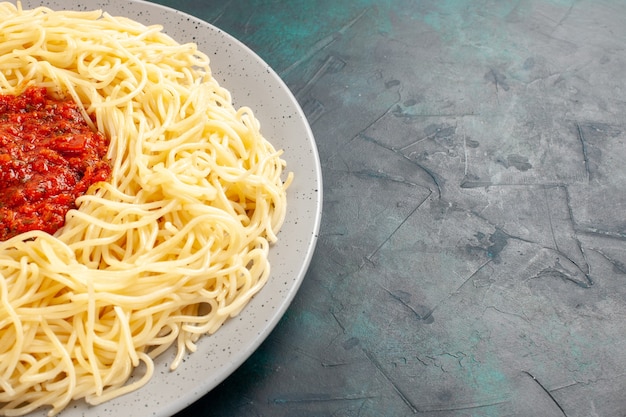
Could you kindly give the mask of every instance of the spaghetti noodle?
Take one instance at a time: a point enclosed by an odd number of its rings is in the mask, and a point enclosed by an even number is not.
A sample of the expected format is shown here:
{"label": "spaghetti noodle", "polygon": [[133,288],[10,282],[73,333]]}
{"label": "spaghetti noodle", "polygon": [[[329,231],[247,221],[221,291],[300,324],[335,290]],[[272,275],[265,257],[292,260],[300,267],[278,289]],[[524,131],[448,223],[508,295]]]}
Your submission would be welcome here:
{"label": "spaghetti noodle", "polygon": [[[208,58],[192,44],[178,44],[157,26],[147,27],[132,20],[99,12],[54,11],[43,7],[27,10],[7,2],[0,4],[0,94],[19,94],[30,86],[45,87],[49,94],[73,99],[92,128],[109,137],[110,181],[95,183],[67,214],[65,225],[53,235],[31,230],[0,243],[0,415],[22,415],[47,406],[53,416],[77,398],[96,405],[141,387],[152,377],[153,359],[173,345],[177,353],[171,369],[175,368],[203,334],[215,333],[228,318],[238,314],[267,281],[270,270],[267,254],[285,218],[286,190],[293,176],[284,174],[285,160],[260,133],[260,125],[249,108],[235,109],[228,91],[212,77]],[[141,363],[145,373],[129,383],[130,376]]]}

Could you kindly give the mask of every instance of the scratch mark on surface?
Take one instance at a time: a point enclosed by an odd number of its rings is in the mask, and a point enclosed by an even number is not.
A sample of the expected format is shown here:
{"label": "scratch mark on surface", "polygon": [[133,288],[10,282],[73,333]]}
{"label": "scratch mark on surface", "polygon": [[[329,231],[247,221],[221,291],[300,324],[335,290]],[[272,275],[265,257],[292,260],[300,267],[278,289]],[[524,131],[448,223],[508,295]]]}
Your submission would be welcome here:
{"label": "scratch mark on surface", "polygon": [[397,393],[402,400],[409,408],[413,414],[417,414],[420,412],[418,409],[393,379],[389,375],[375,357],[366,349],[362,349],[364,353],[370,361],[389,383],[394,391]]}
{"label": "scratch mark on surface", "polygon": [[348,22],[336,32],[323,38],[317,42],[299,59],[294,62],[281,72],[279,76],[283,77],[301,64],[309,59],[318,52],[326,48],[343,35],[346,31],[360,20],[370,9],[365,9],[353,19]]}
{"label": "scratch mark on surface", "polygon": [[363,401],[358,411],[357,417],[360,417],[364,411],[365,410],[366,402],[367,401]]}
{"label": "scratch mark on surface", "polygon": [[[412,147],[424,141],[435,138],[438,134],[440,129],[436,129],[433,133],[417,139],[399,148],[394,148],[394,150],[401,152],[403,152]],[[456,124],[454,127],[456,131]]]}
{"label": "scratch mark on surface", "polygon": [[382,242],[374,249],[375,250],[364,258],[368,261],[372,263],[372,259],[379,251],[395,234],[422,205],[428,200],[432,193],[431,191],[418,205],[414,208]]}
{"label": "scratch mark on surface", "polygon": [[325,106],[318,100],[313,97],[309,96],[305,101],[304,99],[302,105],[302,109],[310,123],[312,126],[325,112]]}
{"label": "scratch mark on surface", "polygon": [[307,81],[303,87],[299,90],[295,94],[298,99],[302,99],[323,76],[330,71],[335,69],[335,70],[345,65],[345,62],[339,58],[338,58],[333,55],[329,55],[319,67],[312,77]]}
{"label": "scratch mark on surface", "polygon": [[[529,280],[542,278],[557,277],[573,283],[581,288],[588,289],[593,286],[593,281],[589,275],[581,270],[576,263],[565,254],[561,252],[558,252],[551,248],[546,247],[542,247],[542,252],[548,254],[543,256],[547,261],[551,260],[554,264],[554,265],[541,268],[538,272],[528,278]],[[560,257],[566,260],[584,276],[580,279],[576,277],[579,273],[575,272],[573,273],[562,265]]]}
{"label": "scratch mark on surface", "polygon": [[371,142],[390,151],[394,151],[394,149],[388,147],[371,137],[366,135],[365,132],[380,121],[391,112],[394,107],[400,102],[401,98],[400,94],[398,92],[398,97],[396,101],[389,106],[381,115],[369,123],[354,136],[350,141],[356,140],[358,138],[362,138]]}
{"label": "scratch mark on surface", "polygon": [[491,263],[494,259],[489,259],[481,265],[453,291],[449,292],[446,297],[442,299],[432,308],[428,314],[428,316],[432,316],[437,309],[447,301],[455,295],[459,294],[464,287],[484,268]]}
{"label": "scratch mark on surface", "polygon": [[417,113],[413,114],[405,113],[400,113],[395,111],[391,113],[393,113],[394,117],[412,120],[416,119],[431,118],[454,118],[475,117],[478,115],[472,111],[466,112],[459,112],[443,113],[445,112],[437,113]]}
{"label": "scratch mark on surface", "polygon": [[589,284],[592,285],[593,281],[591,277],[591,271],[590,265],[585,253],[584,247],[581,241],[578,236],[577,231],[577,226],[574,215],[574,211],[572,205],[571,195],[569,191],[569,187],[563,187],[565,195],[566,205],[568,212],[568,218],[571,223],[574,233],[573,238],[584,261],[586,265],[578,265],[576,262],[572,261],[585,275],[587,279]]}
{"label": "scratch mark on surface", "polygon": [[380,284],[378,285],[386,292],[395,300],[411,311],[420,321],[425,321],[432,317],[432,310],[429,310],[424,316],[417,311],[413,307],[400,297],[387,288]]}
{"label": "scratch mark on surface", "polygon": [[485,310],[490,309],[492,309],[504,315],[517,317],[528,323],[530,323],[530,321],[528,317],[526,317],[526,315],[522,313],[522,314],[511,312],[505,311],[496,307],[497,306],[490,305],[492,306],[487,306],[486,305]]}
{"label": "scratch mark on surface", "polygon": [[490,72],[491,77],[493,77],[493,81],[495,86],[496,93],[496,95],[499,91],[498,83],[499,84],[498,78],[495,73],[493,69],[491,69]]}
{"label": "scratch mark on surface", "polygon": [[553,34],[559,27],[563,25],[563,24],[570,16],[574,8],[576,1],[574,1],[570,6],[563,16],[555,26],[552,31]]}
{"label": "scratch mark on surface", "polygon": [[417,361],[424,366],[429,366],[429,364],[418,356],[416,355],[414,356]]}
{"label": "scratch mark on surface", "polygon": [[350,401],[360,401],[366,399],[372,399],[377,398],[377,396],[371,395],[367,396],[359,395],[332,396],[328,394],[317,394],[299,395],[295,395],[282,397],[283,398],[275,398],[271,401],[276,404],[310,403],[323,402]]}
{"label": "scratch mark on surface", "polygon": [[455,411],[470,410],[484,408],[507,403],[511,401],[507,399],[499,399],[497,400],[489,401],[482,404],[466,404],[468,405],[461,404],[448,407],[429,407],[427,411],[432,412],[444,412]]}
{"label": "scratch mark on surface", "polygon": [[399,148],[394,148],[394,151],[397,151],[402,152],[409,148],[410,148],[424,141],[428,140],[432,138],[436,135],[436,132],[431,134],[417,139],[411,142],[406,145]]}
{"label": "scratch mark on surface", "polygon": [[330,313],[331,315],[334,319],[343,333],[345,334],[346,330],[345,327],[338,318],[334,311],[331,310]]}
{"label": "scratch mark on surface", "polygon": [[340,362],[329,362],[319,358],[319,357],[301,348],[295,347],[294,352],[304,356],[316,362],[319,362],[323,368],[331,368],[351,365],[355,362],[344,361]]}
{"label": "scratch mark on surface", "polygon": [[549,397],[554,403],[565,417],[567,417],[567,415],[562,407],[559,403],[547,388],[533,375],[529,372],[527,371],[523,371],[523,373],[527,375],[533,379],[539,386]]}
{"label": "scratch mark on surface", "polygon": [[211,22],[214,26],[224,15],[228,7],[232,2],[233,1],[229,1],[224,4],[223,5],[221,9],[218,13],[211,21]]}
{"label": "scratch mark on surface", "polygon": [[507,238],[526,243],[530,243],[533,244],[537,242],[518,236],[514,235],[508,232],[501,227],[496,223],[495,223],[488,218],[482,215],[481,213],[474,210],[469,210],[469,212],[472,216],[476,216],[476,217],[495,229],[497,232],[501,233],[507,237]]}
{"label": "scratch mark on surface", "polygon": [[551,236],[555,250],[560,252],[559,247],[557,242],[555,229],[553,223],[552,215],[552,211],[547,193],[547,187],[543,187],[544,195],[544,201],[546,202],[547,212],[547,217],[550,230]]}
{"label": "scratch mark on surface", "polygon": [[605,259],[613,266],[613,270],[618,273],[622,274],[626,274],[626,265],[623,263],[619,261],[614,259],[608,255],[604,253],[601,249],[591,249],[594,251],[599,254]]}
{"label": "scratch mark on surface", "polygon": [[[442,196],[442,188],[440,182],[435,174],[430,170],[408,156],[401,152],[401,150],[396,148],[390,147],[384,144],[372,137],[365,134],[368,129],[388,114],[393,105],[386,111],[386,112],[359,132],[351,141],[359,137],[396,154],[418,168],[427,175],[427,176],[432,182],[439,198]],[[433,190],[430,190],[432,195]]]}
{"label": "scratch mark on surface", "polygon": [[[550,251],[554,251],[557,253],[556,264],[554,267],[545,268],[537,274],[534,278],[538,278],[555,274],[566,280],[570,281],[583,288],[590,288],[594,282],[590,275],[590,266],[585,254],[583,246],[577,235],[577,227],[575,221],[568,187],[564,186],[556,187],[563,191],[565,204],[566,204],[568,219],[574,235],[566,234],[564,239],[573,239],[577,249],[582,259],[581,263],[576,261],[575,262],[573,254],[568,254],[559,246],[557,233],[553,218],[552,208],[548,194],[548,187],[544,187],[544,194],[546,203],[547,215],[550,230],[554,248],[544,248]],[[583,278],[579,279],[575,277],[578,273],[571,274],[571,271],[561,265],[559,258],[563,258],[582,274]]]}
{"label": "scratch mark on surface", "polygon": [[[483,269],[488,265],[493,262],[493,259],[490,259],[486,261],[481,265],[466,279],[457,287],[455,291],[451,292],[448,297],[448,298],[452,296],[453,295],[460,293],[461,289],[477,275]],[[436,308],[436,306],[433,310],[433,312]]]}
{"label": "scratch mark on surface", "polygon": [[250,30],[251,26],[252,28],[251,22],[256,13],[256,9],[253,9],[252,13],[251,13],[246,21],[244,26],[243,31],[244,34],[248,34]]}
{"label": "scratch mark on surface", "polygon": [[382,171],[364,170],[357,171],[351,171],[350,173],[354,175],[358,178],[371,179],[378,179],[393,182],[415,187],[419,186],[418,184],[408,181],[404,178],[400,176],[393,176],[386,173]]}
{"label": "scratch mark on surface", "polygon": [[469,158],[468,153],[467,140],[465,130],[463,133],[463,139],[464,159],[464,177],[467,177],[469,165]]}
{"label": "scratch mark on surface", "polygon": [[574,381],[567,384],[553,388],[552,387],[551,392],[553,392],[569,388],[569,387],[576,386],[581,384],[582,383],[578,381]]}
{"label": "scratch mark on surface", "polygon": [[591,178],[591,174],[589,166],[589,161],[588,154],[586,146],[586,141],[584,136],[583,131],[579,123],[577,121],[576,124],[578,136],[578,138],[581,144],[582,149],[582,153],[584,164],[587,180],[588,182]]}
{"label": "scratch mark on surface", "polygon": [[460,186],[461,188],[466,189],[485,188],[485,189],[495,185],[499,187],[500,187],[504,184],[494,184],[492,181],[488,180],[479,180],[481,181],[473,180],[469,180],[465,179],[461,182]]}
{"label": "scratch mark on surface", "polygon": [[613,230],[606,230],[591,226],[579,226],[578,231],[585,234],[591,235],[595,235],[618,240],[622,241],[626,241],[626,233]]}
{"label": "scratch mark on surface", "polygon": [[347,366],[351,364],[350,362],[336,362],[330,363],[332,362],[326,362],[322,361],[320,365],[324,368],[334,368],[338,367]]}
{"label": "scratch mark on surface", "polygon": [[369,123],[352,137],[348,141],[346,144],[347,145],[358,139],[362,139],[366,141],[370,142],[382,148],[393,152],[393,150],[381,143],[375,139],[365,134],[366,131],[377,123],[390,113],[393,108],[400,102],[401,98],[400,94],[398,92],[398,97],[394,103],[393,103],[384,111],[379,116]]}
{"label": "scratch mark on surface", "polygon": [[416,161],[412,159],[408,156],[403,154],[401,154],[404,158],[423,171],[433,182],[436,188],[436,191],[439,199],[441,198],[442,194],[442,188],[440,183],[435,174],[430,170]]}
{"label": "scratch mark on surface", "polygon": [[426,140],[435,139],[439,138],[440,136],[455,135],[458,128],[458,123],[455,123],[454,126],[449,126],[442,128],[441,127],[437,128],[430,134],[405,145],[399,148],[393,148],[398,151],[403,152],[412,147]]}

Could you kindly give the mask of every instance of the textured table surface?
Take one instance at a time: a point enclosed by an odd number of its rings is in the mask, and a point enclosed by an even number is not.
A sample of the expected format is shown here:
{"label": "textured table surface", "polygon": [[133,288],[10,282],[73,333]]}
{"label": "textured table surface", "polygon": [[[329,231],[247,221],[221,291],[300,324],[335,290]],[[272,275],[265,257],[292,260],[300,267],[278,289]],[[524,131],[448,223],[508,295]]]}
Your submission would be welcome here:
{"label": "textured table surface", "polygon": [[240,1],[158,0],[214,24],[242,41],[271,65],[293,91],[307,114],[318,144],[324,180],[324,209],[319,243],[309,271],[296,298],[276,329],[251,358],[220,386],[178,416],[571,416],[626,416],[626,122],[626,2],[580,0],[470,0]]}

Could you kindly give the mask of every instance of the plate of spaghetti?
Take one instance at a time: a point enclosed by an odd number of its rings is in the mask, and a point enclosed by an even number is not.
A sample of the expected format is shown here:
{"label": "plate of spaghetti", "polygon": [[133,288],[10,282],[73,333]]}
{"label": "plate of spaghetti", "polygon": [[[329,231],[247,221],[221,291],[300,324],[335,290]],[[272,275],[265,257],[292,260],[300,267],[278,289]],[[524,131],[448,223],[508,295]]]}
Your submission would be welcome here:
{"label": "plate of spaghetti", "polygon": [[296,100],[277,74],[251,50],[222,30],[185,13],[139,0],[66,2],[62,1],[0,1],[0,416],[119,416],[171,416],[217,386],[252,354],[281,318],[301,284],[314,251],[321,217],[322,185],[320,165],[313,134]]}

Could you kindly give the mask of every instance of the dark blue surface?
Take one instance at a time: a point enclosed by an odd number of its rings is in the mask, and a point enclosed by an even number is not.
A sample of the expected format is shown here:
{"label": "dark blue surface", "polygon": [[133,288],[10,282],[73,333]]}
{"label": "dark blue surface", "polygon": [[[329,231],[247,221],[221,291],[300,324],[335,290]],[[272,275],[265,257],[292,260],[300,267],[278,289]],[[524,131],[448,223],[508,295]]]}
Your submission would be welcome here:
{"label": "dark blue surface", "polygon": [[215,390],[179,415],[184,416],[618,416],[626,414],[626,172],[625,123],[626,3],[619,1],[347,1],[167,1],[158,2],[183,10],[216,25],[246,43],[282,76],[303,106],[318,142],[325,183],[323,224],[316,254],[297,298],[271,336],[243,366]]}

